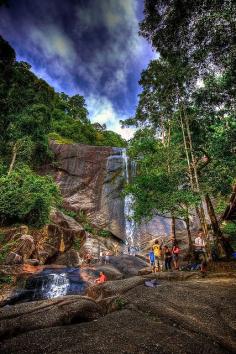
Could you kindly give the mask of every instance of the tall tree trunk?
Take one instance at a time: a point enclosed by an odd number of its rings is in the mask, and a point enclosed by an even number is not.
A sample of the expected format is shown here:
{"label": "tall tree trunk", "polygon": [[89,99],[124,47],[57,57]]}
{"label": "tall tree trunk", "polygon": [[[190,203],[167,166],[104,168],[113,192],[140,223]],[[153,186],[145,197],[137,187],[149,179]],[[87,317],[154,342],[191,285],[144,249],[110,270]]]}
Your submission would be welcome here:
{"label": "tall tree trunk", "polygon": [[193,250],[193,246],[191,234],[190,227],[190,222],[188,214],[187,217],[185,219],[187,233],[188,237],[189,245],[189,253],[192,254]]}
{"label": "tall tree trunk", "polygon": [[[196,187],[200,187],[195,185],[196,179],[196,178],[193,177],[197,176],[193,174],[193,171],[192,166],[190,161],[188,144],[187,143],[187,137],[189,138],[190,137],[191,139],[191,135],[187,134],[189,135],[186,137],[186,131],[185,127],[186,125],[183,119],[181,109],[180,112],[180,119],[182,132],[184,144],[185,152],[188,165],[189,174],[190,180],[191,189],[194,191],[195,190],[199,191],[199,188]],[[202,228],[204,231],[205,236],[207,233],[206,223],[204,221],[202,209],[203,210],[202,206],[201,208],[196,207],[196,211]]]}
{"label": "tall tree trunk", "polygon": [[17,145],[16,142],[13,146],[12,153],[12,157],[8,172],[8,174],[9,176],[12,171],[14,167],[15,162],[17,154]]}
{"label": "tall tree trunk", "polygon": [[189,174],[191,188],[192,190],[196,189],[194,187],[193,175],[190,161],[188,149],[186,135],[185,136],[185,131],[183,119],[182,114],[180,109],[180,116],[181,128],[183,137],[185,152],[188,166]]}
{"label": "tall tree trunk", "polygon": [[[188,139],[189,147],[192,163],[197,192],[201,195],[201,193],[198,176],[197,168],[194,154],[193,150],[192,139],[189,124],[189,122],[184,105],[183,106],[184,120],[186,127]],[[200,222],[202,226],[206,240],[206,244],[208,251],[209,252],[210,252],[210,248],[208,231],[205,213],[203,205],[202,196],[201,197],[201,201],[198,215],[200,216]]]}
{"label": "tall tree trunk", "polygon": [[172,214],[171,219],[171,237],[174,239],[176,239],[176,220],[174,216]]}
{"label": "tall tree trunk", "polygon": [[213,233],[215,240],[215,244],[218,255],[219,253],[219,246],[220,244],[225,253],[227,258],[230,258],[233,251],[232,247],[230,245],[224,238],[220,228],[219,225],[215,212],[210,196],[207,193],[205,197],[208,212],[211,222]]}
{"label": "tall tree trunk", "polygon": [[160,121],[161,133],[161,137],[163,145],[165,144],[165,129],[164,124],[162,116]]}
{"label": "tall tree trunk", "polygon": [[210,218],[213,231],[213,233],[216,239],[216,244],[218,244],[219,238],[222,237],[222,233],[219,226],[217,218],[215,213],[214,208],[212,204],[212,202],[209,195],[207,193],[205,196],[206,206],[207,204],[207,210]]}

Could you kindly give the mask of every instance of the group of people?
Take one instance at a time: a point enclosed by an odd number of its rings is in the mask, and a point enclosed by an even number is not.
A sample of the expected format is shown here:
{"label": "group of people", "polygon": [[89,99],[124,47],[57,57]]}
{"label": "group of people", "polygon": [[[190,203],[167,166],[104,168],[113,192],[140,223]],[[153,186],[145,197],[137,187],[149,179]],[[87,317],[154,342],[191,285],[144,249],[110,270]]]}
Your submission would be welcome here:
{"label": "group of people", "polygon": [[99,255],[99,258],[94,258],[91,252],[87,252],[84,256],[83,259],[83,263],[89,266],[90,266],[92,262],[97,262],[103,264],[108,264],[110,261],[111,252],[105,251],[107,252],[103,252],[101,251]]}
{"label": "group of people", "polygon": [[[179,260],[179,255],[181,251],[176,239],[172,239],[172,246],[164,245],[163,240],[155,240],[154,244],[149,252],[149,260],[152,267],[153,272],[161,271],[164,270],[168,271],[173,269],[178,270],[180,269]],[[206,273],[207,262],[206,253],[206,248],[203,231],[200,229],[194,243],[194,252],[193,252],[195,260],[194,261],[198,264],[202,274]]]}
{"label": "group of people", "polygon": [[152,266],[153,272],[159,271],[166,270],[171,270],[172,268],[172,264],[173,262],[174,269],[178,270],[179,268],[179,257],[180,249],[176,240],[173,240],[171,248],[167,245],[163,245],[163,241],[159,242],[159,240],[155,240],[154,244],[149,252],[149,258],[151,266]]}

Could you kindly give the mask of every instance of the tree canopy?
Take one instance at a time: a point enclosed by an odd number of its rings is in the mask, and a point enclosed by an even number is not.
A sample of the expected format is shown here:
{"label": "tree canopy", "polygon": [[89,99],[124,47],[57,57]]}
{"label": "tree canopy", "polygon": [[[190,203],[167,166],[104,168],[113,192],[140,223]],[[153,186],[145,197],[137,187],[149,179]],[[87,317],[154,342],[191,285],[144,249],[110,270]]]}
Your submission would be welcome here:
{"label": "tree canopy", "polygon": [[206,202],[215,237],[221,236],[213,206],[229,195],[236,176],[236,146],[235,57],[236,5],[234,1],[209,1],[201,0],[197,1],[177,0],[170,1],[154,0],[145,0],[144,20],[140,23],[140,33],[151,42],[152,46],[159,54],[159,58],[150,62],[147,68],[142,72],[140,82],[142,88],[135,116],[122,124],[136,125],[139,129],[131,143],[129,154],[138,160],[138,173],[132,184],[127,187],[127,192],[133,195],[135,214],[137,218],[150,215],[158,211],[165,214],[169,213],[173,216],[184,216],[188,225],[190,213],[194,206],[207,238],[208,230],[204,206]]}

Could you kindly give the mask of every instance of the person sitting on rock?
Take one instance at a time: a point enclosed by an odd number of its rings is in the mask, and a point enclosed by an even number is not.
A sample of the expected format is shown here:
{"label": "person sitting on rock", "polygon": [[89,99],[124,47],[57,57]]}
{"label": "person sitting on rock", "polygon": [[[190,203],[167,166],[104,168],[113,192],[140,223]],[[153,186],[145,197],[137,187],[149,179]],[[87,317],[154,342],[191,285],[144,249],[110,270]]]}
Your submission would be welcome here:
{"label": "person sitting on rock", "polygon": [[95,282],[99,284],[102,283],[106,282],[107,280],[107,278],[105,274],[103,274],[105,273],[101,271],[99,274],[99,276],[96,280],[95,278]]}

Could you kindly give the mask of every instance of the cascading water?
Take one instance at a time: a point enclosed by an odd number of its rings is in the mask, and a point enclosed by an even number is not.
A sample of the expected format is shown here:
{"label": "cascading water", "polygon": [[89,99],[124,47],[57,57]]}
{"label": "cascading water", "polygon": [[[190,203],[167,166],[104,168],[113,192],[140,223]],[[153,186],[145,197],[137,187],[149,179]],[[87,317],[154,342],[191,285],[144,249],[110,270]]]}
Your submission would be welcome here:
{"label": "cascading water", "polygon": [[66,273],[61,273],[59,274],[53,273],[48,275],[48,277],[45,277],[42,281],[40,288],[36,287],[34,296],[37,298],[38,292],[40,292],[41,296],[46,299],[55,298],[57,297],[66,295],[70,285],[70,282]]}
{"label": "cascading water", "polygon": [[50,299],[60,297],[67,295],[73,295],[78,294],[83,295],[86,291],[87,287],[94,283],[94,279],[97,278],[98,274],[95,270],[75,268],[45,268],[40,272],[26,278],[19,279],[16,292],[11,298],[8,303],[11,304],[22,302],[33,301],[45,299]]}
{"label": "cascading water", "polygon": [[[125,225],[126,241],[125,239],[128,253],[132,254],[133,256],[135,253],[135,246],[136,248],[135,239],[135,232],[136,226],[134,221],[132,217],[133,217],[133,199],[131,195],[127,195],[125,196],[124,205]],[[124,176],[126,183],[129,183],[134,175],[135,175],[135,171],[136,167],[135,163],[130,161],[127,155],[126,149],[122,149],[123,167],[124,172]]]}

